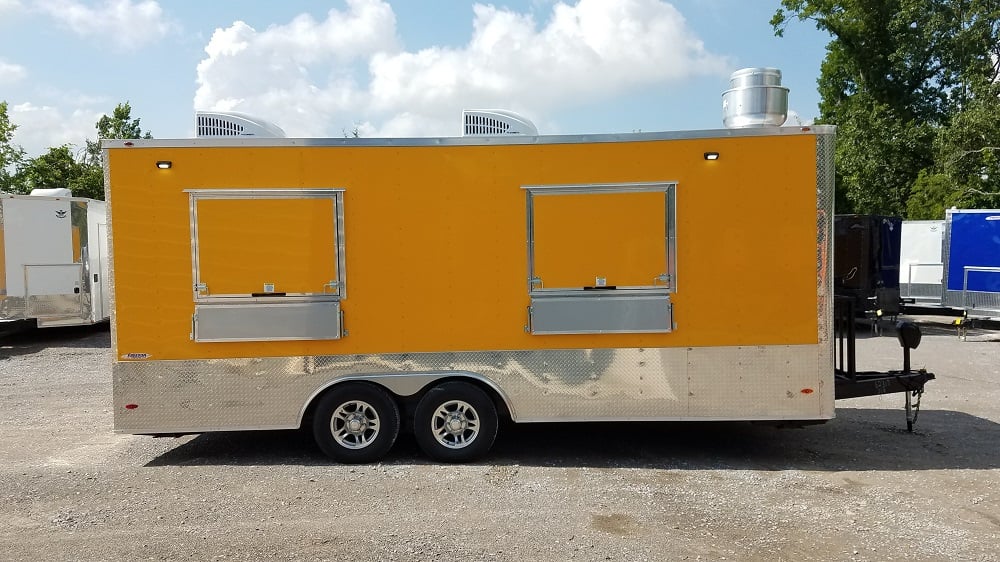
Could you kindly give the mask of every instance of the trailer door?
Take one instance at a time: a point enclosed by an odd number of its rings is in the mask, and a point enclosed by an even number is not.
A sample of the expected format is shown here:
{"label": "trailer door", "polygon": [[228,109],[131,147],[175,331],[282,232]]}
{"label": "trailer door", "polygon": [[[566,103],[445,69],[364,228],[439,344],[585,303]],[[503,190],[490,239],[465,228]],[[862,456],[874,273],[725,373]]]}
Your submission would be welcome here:
{"label": "trailer door", "polygon": [[25,317],[38,319],[41,326],[51,322],[80,319],[84,313],[82,294],[83,288],[82,248],[86,245],[85,215],[80,212],[79,203],[66,199],[24,197],[7,199],[5,206],[5,237],[7,260],[7,296],[24,297]]}

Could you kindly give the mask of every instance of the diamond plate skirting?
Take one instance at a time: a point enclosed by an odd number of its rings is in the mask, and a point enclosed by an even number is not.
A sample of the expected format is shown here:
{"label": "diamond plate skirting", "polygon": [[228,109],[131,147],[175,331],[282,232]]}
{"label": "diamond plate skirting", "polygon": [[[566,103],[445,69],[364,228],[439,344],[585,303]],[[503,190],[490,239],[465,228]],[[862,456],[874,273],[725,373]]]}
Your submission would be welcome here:
{"label": "diamond plate skirting", "polygon": [[903,298],[912,298],[924,303],[936,303],[940,304],[943,290],[943,285],[939,283],[900,283],[900,296]]}
{"label": "diamond plate skirting", "polygon": [[71,325],[85,324],[89,318],[92,307],[92,297],[90,293],[85,292],[78,295],[36,295],[28,298],[20,297],[6,297],[0,300],[0,321],[5,321],[37,319],[40,326]]}
{"label": "diamond plate skirting", "polygon": [[[151,361],[115,362],[114,369],[115,431],[130,433],[169,433],[298,427],[309,401],[328,386],[346,380],[369,379],[403,395],[415,394],[435,380],[452,376],[475,377],[495,389],[507,404],[515,421],[732,420],[828,419],[833,416],[833,370],[822,367],[828,354],[818,345],[705,348],[560,350],[229,359],[188,361]],[[136,404],[136,409],[126,409],[125,404]]]}
{"label": "diamond plate skirting", "polygon": [[946,298],[945,305],[966,309],[970,316],[1000,316],[1000,293],[981,291],[968,291],[966,292],[949,290],[945,292]]}

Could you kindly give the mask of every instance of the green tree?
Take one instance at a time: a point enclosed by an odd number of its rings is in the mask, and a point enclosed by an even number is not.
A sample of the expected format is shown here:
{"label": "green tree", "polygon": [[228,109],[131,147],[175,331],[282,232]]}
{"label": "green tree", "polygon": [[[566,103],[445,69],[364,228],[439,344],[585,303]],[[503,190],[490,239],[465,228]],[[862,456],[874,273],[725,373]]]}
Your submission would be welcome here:
{"label": "green tree", "polygon": [[100,141],[104,139],[148,139],[152,137],[149,131],[143,132],[141,128],[139,118],[132,118],[130,102],[126,101],[117,105],[114,109],[111,116],[104,115],[97,121],[96,126],[98,134],[96,141],[87,140],[86,149],[86,160],[92,164],[100,165]]}
{"label": "green tree", "polygon": [[933,164],[932,149],[935,131],[927,122],[898,119],[890,108],[872,100],[864,94],[856,94],[851,104],[847,104],[840,112],[835,160],[837,175],[837,190],[847,199],[848,207],[837,212],[851,211],[868,214],[885,214],[898,215],[904,213],[911,191],[911,187],[919,171]]}
{"label": "green tree", "polygon": [[935,171],[948,177],[950,181],[950,192],[947,198],[949,203],[962,208],[994,208],[1000,205],[1000,131],[1000,88],[995,84],[974,87],[967,103],[946,127],[942,127],[935,142],[936,162]]}
{"label": "green tree", "polygon": [[907,203],[907,217],[916,220],[939,220],[944,218],[946,209],[952,206],[953,196],[952,181],[946,174],[929,172],[923,169],[914,184],[911,195]]}
{"label": "green tree", "polygon": [[0,191],[15,191],[16,172],[24,160],[25,152],[20,146],[13,144],[13,136],[18,126],[9,121],[7,102],[3,100],[0,104]]}
{"label": "green tree", "polygon": [[933,175],[941,172],[944,146],[938,138],[978,96],[976,85],[996,80],[1000,45],[1000,3],[995,0],[783,0],[770,23],[779,37],[791,20],[810,21],[832,36],[817,84],[821,97],[820,122],[834,124],[839,127],[837,193],[853,210],[869,213],[903,214],[921,171],[934,167],[934,174],[924,174],[922,190]]}
{"label": "green tree", "polygon": [[964,94],[964,103],[948,124],[937,129],[934,145],[934,165],[921,173],[914,185],[912,194],[907,206],[908,217],[916,219],[942,219],[945,209],[954,206],[961,208],[995,208],[1000,206],[1000,122],[1000,85],[994,76],[986,74],[972,80]]}
{"label": "green tree", "polygon": [[80,163],[81,169],[79,175],[74,177],[69,186],[75,196],[84,197],[100,200],[104,200],[105,196],[103,167],[89,164],[84,162]]}
{"label": "green tree", "polygon": [[[74,196],[103,199],[103,181],[93,182],[94,167],[74,158],[69,144],[51,148],[44,154],[28,160],[18,173],[17,193],[29,193],[32,189],[55,188],[69,188]],[[100,168],[96,168],[97,173],[101,173]]]}
{"label": "green tree", "polygon": [[104,199],[103,172],[99,140],[111,138],[151,138],[150,132],[142,132],[139,118],[132,118],[130,103],[117,104],[111,116],[104,115],[95,124],[99,139],[95,141],[87,140],[85,149],[75,158],[69,145],[50,148],[48,152],[35,158],[25,159],[24,150],[10,143],[16,126],[10,123],[7,117],[7,103],[0,103],[0,189],[17,193],[29,193],[32,189],[61,187],[70,189],[74,196],[100,199]]}

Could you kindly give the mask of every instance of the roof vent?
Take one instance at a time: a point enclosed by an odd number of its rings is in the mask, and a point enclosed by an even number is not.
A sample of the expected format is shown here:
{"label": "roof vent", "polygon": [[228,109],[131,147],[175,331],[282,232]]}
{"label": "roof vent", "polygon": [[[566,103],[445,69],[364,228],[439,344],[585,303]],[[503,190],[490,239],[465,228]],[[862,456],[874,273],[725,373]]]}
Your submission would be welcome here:
{"label": "roof vent", "polygon": [[30,196],[67,197],[72,197],[71,190],[67,188],[37,188],[30,191]]}
{"label": "roof vent", "polygon": [[781,70],[774,68],[745,68],[732,73],[730,77],[730,89],[722,93],[723,123],[728,128],[750,128],[774,126],[781,126],[787,118],[789,89],[781,86]]}
{"label": "roof vent", "polygon": [[196,136],[200,138],[205,137],[261,137],[270,138],[286,136],[284,131],[276,125],[261,119],[237,112],[196,111]]}
{"label": "roof vent", "polygon": [[538,130],[531,121],[516,113],[503,110],[463,110],[463,136],[529,135],[538,136]]}

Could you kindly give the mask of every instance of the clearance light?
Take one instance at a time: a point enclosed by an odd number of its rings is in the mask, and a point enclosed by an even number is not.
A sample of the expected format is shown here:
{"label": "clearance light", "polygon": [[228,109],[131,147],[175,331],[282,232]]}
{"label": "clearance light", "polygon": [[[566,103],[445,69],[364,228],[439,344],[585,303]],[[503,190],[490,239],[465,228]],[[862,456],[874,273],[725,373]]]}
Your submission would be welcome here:
{"label": "clearance light", "polygon": [[160,169],[169,169],[173,166],[171,161],[157,161],[156,163],[156,167]]}
{"label": "clearance light", "polygon": [[129,410],[133,410],[138,408],[138,405],[136,404],[129,404],[125,405],[125,408]]}
{"label": "clearance light", "polygon": [[720,155],[718,152],[705,152],[704,155],[704,159],[712,161],[717,160],[719,159]]}

